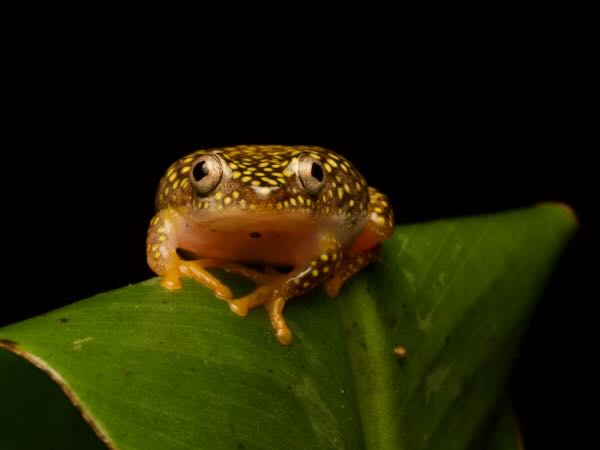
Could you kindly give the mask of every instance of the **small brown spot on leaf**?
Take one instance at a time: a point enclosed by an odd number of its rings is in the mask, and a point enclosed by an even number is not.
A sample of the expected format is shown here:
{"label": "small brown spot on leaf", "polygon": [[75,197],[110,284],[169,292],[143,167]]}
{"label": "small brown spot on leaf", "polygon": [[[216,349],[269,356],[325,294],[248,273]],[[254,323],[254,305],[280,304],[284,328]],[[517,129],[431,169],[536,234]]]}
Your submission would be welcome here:
{"label": "small brown spot on leaf", "polygon": [[398,346],[393,349],[393,353],[395,357],[399,360],[403,360],[405,359],[407,355],[407,351],[405,347],[401,346]]}

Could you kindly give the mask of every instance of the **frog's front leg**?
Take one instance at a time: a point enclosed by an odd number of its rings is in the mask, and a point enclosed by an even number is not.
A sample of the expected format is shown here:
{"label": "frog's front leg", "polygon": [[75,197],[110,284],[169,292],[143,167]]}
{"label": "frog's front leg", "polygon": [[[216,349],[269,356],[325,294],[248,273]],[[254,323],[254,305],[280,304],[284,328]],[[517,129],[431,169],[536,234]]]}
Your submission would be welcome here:
{"label": "frog's front leg", "polygon": [[326,291],[330,296],[335,297],[344,283],[377,258],[379,244],[385,240],[392,234],[394,227],[394,216],[388,198],[382,193],[369,186],[369,215],[367,225],[352,247],[347,250],[344,255],[341,263],[333,275],[326,281],[325,286]]}
{"label": "frog's front leg", "polygon": [[148,264],[155,273],[162,276],[161,284],[168,289],[177,289],[181,287],[180,279],[182,275],[193,278],[210,289],[219,297],[223,299],[232,299],[232,291],[215,277],[205,270],[208,266],[218,265],[206,263],[214,260],[188,261],[181,259],[177,253],[179,243],[178,236],[181,236],[186,224],[185,218],[173,208],[167,208],[158,212],[151,221],[147,241],[147,256]]}
{"label": "frog's front leg", "polygon": [[269,274],[265,279],[266,283],[257,282],[258,286],[255,291],[241,298],[229,301],[231,311],[243,316],[247,315],[249,309],[262,305],[266,307],[277,338],[283,345],[289,345],[292,340],[292,334],[283,317],[283,310],[287,301],[291,298],[299,296],[317,286],[330,276],[339,266],[343,252],[340,244],[334,236],[324,235],[319,237],[318,250],[312,260],[305,262],[288,274]]}

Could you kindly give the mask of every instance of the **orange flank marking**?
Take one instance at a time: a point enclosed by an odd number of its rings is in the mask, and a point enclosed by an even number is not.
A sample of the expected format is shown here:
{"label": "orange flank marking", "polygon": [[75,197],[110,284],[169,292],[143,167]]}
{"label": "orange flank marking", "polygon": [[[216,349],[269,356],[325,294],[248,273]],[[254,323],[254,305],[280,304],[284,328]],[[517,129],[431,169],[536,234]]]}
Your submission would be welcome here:
{"label": "orange flank marking", "polygon": [[377,246],[381,242],[375,234],[367,227],[365,229],[358,238],[348,252],[353,255],[362,253]]}

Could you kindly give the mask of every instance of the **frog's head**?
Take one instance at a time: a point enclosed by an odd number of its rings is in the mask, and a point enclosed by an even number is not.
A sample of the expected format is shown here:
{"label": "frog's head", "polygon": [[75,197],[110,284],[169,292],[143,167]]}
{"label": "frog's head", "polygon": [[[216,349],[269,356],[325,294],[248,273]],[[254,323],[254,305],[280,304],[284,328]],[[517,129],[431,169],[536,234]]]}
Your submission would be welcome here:
{"label": "frog's head", "polygon": [[235,227],[235,219],[280,221],[282,226],[294,226],[305,220],[333,219],[353,223],[366,215],[368,200],[368,188],[364,179],[347,160],[332,151],[316,147],[259,146],[241,146],[210,150],[201,150],[181,159],[171,167],[163,179],[159,196],[159,208],[166,206],[186,206],[191,217],[200,222],[227,222]]}

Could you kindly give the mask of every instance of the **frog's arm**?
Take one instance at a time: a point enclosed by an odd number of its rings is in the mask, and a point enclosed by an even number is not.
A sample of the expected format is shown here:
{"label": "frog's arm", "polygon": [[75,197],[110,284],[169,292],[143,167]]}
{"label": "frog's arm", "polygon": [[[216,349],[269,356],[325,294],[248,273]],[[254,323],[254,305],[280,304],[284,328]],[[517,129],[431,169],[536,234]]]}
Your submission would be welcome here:
{"label": "frog's arm", "polygon": [[223,299],[228,299],[232,298],[231,290],[208,272],[204,269],[211,266],[223,266],[212,259],[208,260],[186,261],[181,259],[176,251],[179,244],[177,236],[181,235],[186,225],[185,218],[173,208],[165,208],[158,212],[151,221],[147,241],[147,260],[149,265],[154,272],[162,276],[161,284],[168,289],[177,289],[181,287],[180,279],[182,275],[191,277],[215,292],[217,296]]}
{"label": "frog's arm", "polygon": [[378,252],[378,246],[392,234],[394,227],[394,215],[386,195],[369,186],[369,218],[365,228],[357,240],[353,245],[345,254],[338,268],[333,274],[325,283],[325,287],[326,291],[330,296],[335,297],[344,283],[367,265],[376,260]]}

